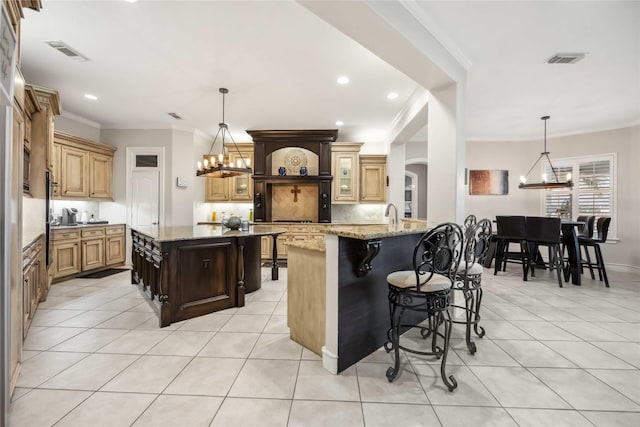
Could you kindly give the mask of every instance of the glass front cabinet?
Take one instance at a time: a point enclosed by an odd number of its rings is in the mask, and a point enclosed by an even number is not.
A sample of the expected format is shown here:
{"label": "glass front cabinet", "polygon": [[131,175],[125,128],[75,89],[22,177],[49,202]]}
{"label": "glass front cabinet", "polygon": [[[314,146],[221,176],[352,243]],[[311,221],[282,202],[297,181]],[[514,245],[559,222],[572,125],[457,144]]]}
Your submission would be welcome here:
{"label": "glass front cabinet", "polygon": [[337,204],[358,203],[358,185],[359,163],[358,154],[362,143],[334,143],[332,146],[332,164],[333,186],[332,193],[333,203]]}

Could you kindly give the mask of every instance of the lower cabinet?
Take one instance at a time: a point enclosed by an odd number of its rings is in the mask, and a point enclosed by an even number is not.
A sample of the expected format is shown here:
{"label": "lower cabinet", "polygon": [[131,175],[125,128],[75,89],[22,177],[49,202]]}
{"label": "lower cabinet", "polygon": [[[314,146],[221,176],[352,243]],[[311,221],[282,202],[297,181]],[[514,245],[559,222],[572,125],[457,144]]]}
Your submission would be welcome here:
{"label": "lower cabinet", "polygon": [[52,269],[54,281],[60,281],[88,271],[95,271],[125,263],[125,225],[114,225],[112,226],[89,226],[70,229],[69,228],[53,230],[53,262]]}
{"label": "lower cabinet", "polygon": [[[278,236],[276,242],[277,254],[277,258],[282,260],[288,258],[288,244],[293,241],[324,240],[324,235],[323,231],[329,224],[325,225],[319,224],[286,224],[278,223],[277,226],[286,230],[286,232]],[[263,236],[261,242],[261,259],[266,260],[272,259],[273,241],[271,236]]]}
{"label": "lower cabinet", "polygon": [[32,243],[23,249],[23,301],[22,299],[23,338],[26,337],[28,330],[34,315],[43,290],[44,290],[47,284],[43,282],[48,279],[46,270],[44,254],[44,236],[40,236]]}

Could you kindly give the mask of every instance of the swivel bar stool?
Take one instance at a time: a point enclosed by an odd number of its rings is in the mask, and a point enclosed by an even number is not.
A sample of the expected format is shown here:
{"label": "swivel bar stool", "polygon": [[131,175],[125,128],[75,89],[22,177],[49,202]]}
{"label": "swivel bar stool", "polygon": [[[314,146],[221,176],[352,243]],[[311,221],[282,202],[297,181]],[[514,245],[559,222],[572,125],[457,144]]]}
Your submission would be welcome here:
{"label": "swivel bar stool", "polygon": [[[459,225],[452,223],[445,223],[437,226],[423,235],[415,246],[412,259],[413,269],[393,272],[386,277],[389,288],[390,328],[387,333],[388,340],[384,345],[386,352],[394,351],[395,361],[394,366],[389,368],[386,373],[389,382],[393,381],[399,373],[400,349],[417,354],[441,357],[441,377],[450,392],[458,386],[453,374],[447,377],[445,370],[452,324],[452,320],[449,309],[454,278],[460,262],[463,249],[463,233]],[[419,327],[423,340],[432,335],[431,352],[406,348],[400,344],[400,335],[412,327]],[[444,341],[442,348],[437,346],[437,337],[442,337]],[[444,325],[444,333],[439,332],[439,325]],[[424,320],[428,320],[428,326],[424,326]]]}
{"label": "swivel bar stool", "polygon": [[465,320],[453,320],[453,323],[466,324],[466,342],[468,350],[473,355],[476,351],[476,347],[475,343],[471,341],[471,332],[472,324],[475,333],[481,339],[485,334],[485,329],[479,326],[482,296],[481,279],[483,271],[482,261],[487,253],[492,236],[492,225],[490,219],[482,219],[470,230],[465,230],[464,259],[460,263],[455,276],[454,290],[462,291],[465,303],[464,307],[456,305],[452,306],[465,310]]}

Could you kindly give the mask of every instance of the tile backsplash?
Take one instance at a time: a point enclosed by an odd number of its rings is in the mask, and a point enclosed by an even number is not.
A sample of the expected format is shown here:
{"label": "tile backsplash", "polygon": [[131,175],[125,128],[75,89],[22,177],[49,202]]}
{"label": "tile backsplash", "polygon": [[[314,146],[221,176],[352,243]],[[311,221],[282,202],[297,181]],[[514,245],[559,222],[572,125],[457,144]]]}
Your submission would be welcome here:
{"label": "tile backsplash", "polygon": [[62,214],[62,208],[76,208],[78,211],[77,220],[79,221],[82,213],[86,211],[89,219],[93,215],[96,220],[101,219],[100,215],[99,202],[87,201],[56,200],[53,200],[52,206],[53,210],[53,214],[54,218],[59,218]]}

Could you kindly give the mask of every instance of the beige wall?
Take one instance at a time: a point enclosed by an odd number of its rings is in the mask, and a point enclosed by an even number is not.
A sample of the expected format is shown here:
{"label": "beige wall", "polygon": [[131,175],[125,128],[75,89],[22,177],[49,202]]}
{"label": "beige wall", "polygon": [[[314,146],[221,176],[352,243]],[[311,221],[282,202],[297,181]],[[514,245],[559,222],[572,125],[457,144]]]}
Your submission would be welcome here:
{"label": "beige wall", "polygon": [[[603,246],[603,255],[607,264],[615,268],[633,268],[640,272],[640,228],[637,224],[637,213],[640,206],[637,184],[640,180],[640,125],[635,127],[554,138],[548,138],[547,147],[551,154],[552,159],[610,153],[617,153],[617,242],[611,242]],[[542,192],[534,190],[518,190],[519,177],[527,172],[541,151],[542,140],[535,141],[497,142],[471,141],[467,143],[466,159],[467,169],[509,169],[509,194],[505,196],[470,196],[466,186],[466,213],[484,217],[493,218],[497,215],[542,215]]]}

